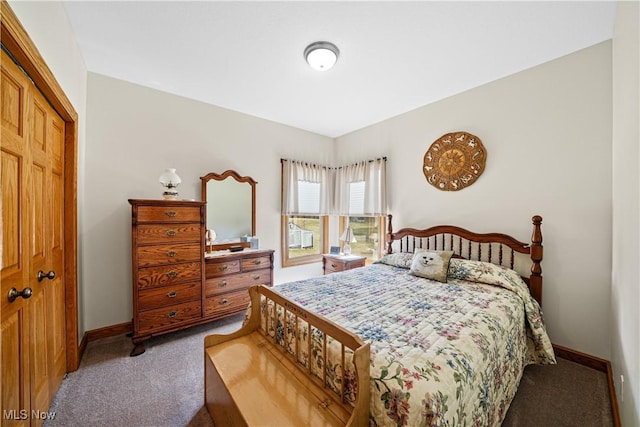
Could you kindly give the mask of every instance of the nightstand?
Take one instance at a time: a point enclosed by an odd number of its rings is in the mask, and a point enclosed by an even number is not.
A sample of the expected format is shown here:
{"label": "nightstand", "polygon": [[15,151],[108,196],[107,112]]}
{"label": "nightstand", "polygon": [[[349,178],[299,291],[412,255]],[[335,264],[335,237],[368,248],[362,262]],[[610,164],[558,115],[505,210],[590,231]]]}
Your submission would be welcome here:
{"label": "nightstand", "polygon": [[323,254],[323,272],[325,275],[330,273],[344,271],[365,266],[366,257],[353,255],[341,255]]}

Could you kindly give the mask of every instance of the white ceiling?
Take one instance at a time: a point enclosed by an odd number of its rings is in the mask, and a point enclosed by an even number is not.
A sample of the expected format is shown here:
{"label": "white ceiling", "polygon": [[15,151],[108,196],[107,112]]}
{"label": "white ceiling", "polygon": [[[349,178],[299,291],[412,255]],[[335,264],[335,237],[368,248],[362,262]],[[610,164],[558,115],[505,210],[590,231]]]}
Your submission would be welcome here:
{"label": "white ceiling", "polygon": [[[332,137],[336,137],[611,38],[613,34],[615,2],[572,1],[446,2],[403,2],[322,1],[316,2],[168,1],[71,1],[64,4],[89,71],[120,79]],[[336,44],[342,53],[334,69],[323,72],[314,71],[303,60],[303,50],[310,42],[327,40]]]}

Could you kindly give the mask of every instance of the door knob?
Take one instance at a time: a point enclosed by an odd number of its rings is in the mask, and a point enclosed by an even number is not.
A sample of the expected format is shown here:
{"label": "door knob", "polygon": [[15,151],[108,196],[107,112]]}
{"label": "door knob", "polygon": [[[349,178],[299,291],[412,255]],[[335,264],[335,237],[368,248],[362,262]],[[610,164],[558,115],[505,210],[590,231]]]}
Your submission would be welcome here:
{"label": "door knob", "polygon": [[40,282],[46,278],[50,280],[53,280],[55,277],[55,272],[53,271],[49,271],[49,272],[45,274],[41,269],[37,274],[37,278],[38,282]]}
{"label": "door knob", "polygon": [[10,302],[14,302],[16,298],[20,296],[24,299],[27,299],[31,297],[32,293],[32,289],[28,287],[18,292],[16,288],[11,288],[8,293],[8,301]]}

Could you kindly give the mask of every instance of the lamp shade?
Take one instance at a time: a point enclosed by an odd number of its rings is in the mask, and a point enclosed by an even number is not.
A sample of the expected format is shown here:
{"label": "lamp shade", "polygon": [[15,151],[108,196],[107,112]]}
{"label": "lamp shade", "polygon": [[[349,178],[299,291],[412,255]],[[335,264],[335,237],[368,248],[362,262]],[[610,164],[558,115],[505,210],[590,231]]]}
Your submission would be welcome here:
{"label": "lamp shade", "polygon": [[340,238],[341,241],[345,242],[343,249],[344,254],[348,256],[349,255],[351,254],[351,248],[350,243],[356,242],[355,236],[352,229],[348,226],[344,231]]}
{"label": "lamp shade", "polygon": [[176,168],[168,168],[159,176],[159,181],[162,186],[165,187],[165,191],[163,193],[163,198],[173,200],[177,199],[178,195],[176,188],[181,182],[180,177],[176,173]]}
{"label": "lamp shade", "polygon": [[351,227],[347,227],[344,231],[339,240],[349,243],[353,243],[357,241]]}

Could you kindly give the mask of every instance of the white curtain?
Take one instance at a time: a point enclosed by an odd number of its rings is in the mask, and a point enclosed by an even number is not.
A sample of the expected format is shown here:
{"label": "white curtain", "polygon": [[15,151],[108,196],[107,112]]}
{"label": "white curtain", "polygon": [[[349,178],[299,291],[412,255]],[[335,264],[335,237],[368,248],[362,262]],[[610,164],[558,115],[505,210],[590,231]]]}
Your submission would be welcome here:
{"label": "white curtain", "polygon": [[337,215],[354,216],[381,216],[387,214],[386,179],[386,157],[373,160],[362,161],[352,165],[335,168],[335,189],[333,201],[332,213]]}
{"label": "white curtain", "polygon": [[298,161],[282,159],[282,205],[281,210],[283,215],[326,215],[330,214],[331,208],[331,195],[333,191],[333,181],[330,168]]}
{"label": "white curtain", "polygon": [[386,179],[386,158],[380,158],[337,168],[315,165],[293,160],[282,159],[282,206],[281,210],[283,215],[334,215],[357,216],[381,216],[387,214]]}

